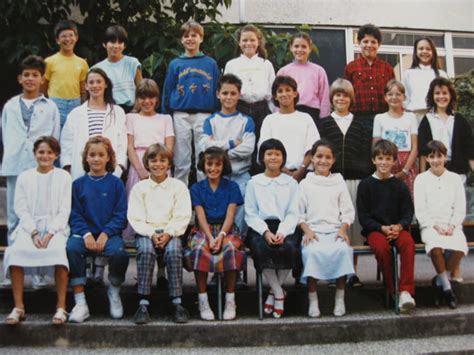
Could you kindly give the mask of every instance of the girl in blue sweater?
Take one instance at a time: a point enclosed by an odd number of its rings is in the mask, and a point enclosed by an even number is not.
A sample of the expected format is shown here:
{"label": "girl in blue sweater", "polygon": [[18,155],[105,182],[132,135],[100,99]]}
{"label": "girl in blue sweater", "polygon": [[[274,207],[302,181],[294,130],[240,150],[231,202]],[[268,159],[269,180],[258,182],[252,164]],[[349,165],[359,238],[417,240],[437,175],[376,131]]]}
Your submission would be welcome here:
{"label": "girl in blue sweater", "polygon": [[123,309],[119,293],[120,287],[124,280],[128,264],[128,255],[125,251],[122,236],[122,231],[126,225],[127,200],[124,186],[121,180],[112,174],[115,169],[115,155],[110,142],[106,137],[98,136],[89,139],[84,149],[83,156],[83,167],[87,174],[73,181],[72,194],[72,207],[70,219],[71,234],[66,247],[70,268],[70,285],[72,286],[75,300],[75,305],[70,314],[69,321],[79,323],[89,318],[89,311],[84,294],[85,276],[85,254],[95,254],[108,257],[109,263],[109,283],[108,296],[110,304],[110,314],[112,318],[121,318],[123,314]]}

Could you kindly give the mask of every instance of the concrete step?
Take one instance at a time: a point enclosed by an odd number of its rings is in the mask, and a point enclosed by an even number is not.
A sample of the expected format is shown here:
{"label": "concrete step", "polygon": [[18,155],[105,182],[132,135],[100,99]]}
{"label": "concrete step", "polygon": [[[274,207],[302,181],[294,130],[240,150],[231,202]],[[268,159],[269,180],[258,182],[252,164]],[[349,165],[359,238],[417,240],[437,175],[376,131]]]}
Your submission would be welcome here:
{"label": "concrete step", "polygon": [[[392,308],[386,309],[385,291],[381,283],[370,283],[359,289],[347,289],[345,297],[347,313],[358,313],[374,311],[381,311],[392,312]],[[39,314],[48,314],[54,312],[56,299],[54,288],[36,290],[27,289],[24,294],[25,307],[28,313]],[[305,288],[287,287],[287,298],[285,302],[285,313],[290,316],[300,316],[306,314],[308,308],[307,293]],[[246,290],[236,292],[236,301],[238,309],[238,315],[256,318],[258,313],[257,293],[253,285]],[[100,288],[86,288],[86,297],[92,315],[105,315],[109,313],[106,287]],[[150,311],[157,315],[170,315],[172,311],[167,292],[152,290]],[[134,286],[123,286],[121,294],[125,315],[131,318],[137,309],[138,299]],[[334,303],[334,289],[330,289],[322,284],[318,289],[319,306],[323,314],[332,314]],[[417,283],[415,299],[418,307],[434,307],[433,293],[430,285]],[[454,289],[460,304],[474,305],[474,282],[456,284]],[[190,311],[192,318],[199,318],[196,289],[192,286],[185,286],[183,297],[183,304]],[[0,313],[7,313],[11,310],[13,303],[12,291],[3,288],[0,292]],[[215,290],[209,289],[210,304],[213,310],[217,311],[217,296]],[[68,293],[68,310],[72,309],[74,304],[73,295]],[[264,298],[268,292],[264,290]]]}
{"label": "concrete step", "polygon": [[[154,319],[150,324],[143,326],[135,326],[129,318],[118,320],[96,317],[82,324],[66,324],[60,327],[50,326],[50,315],[29,315],[26,321],[15,327],[0,324],[0,346],[50,347],[54,346],[92,348],[173,347],[217,347],[272,346],[361,342],[390,340],[408,338],[436,337],[453,335],[460,336],[474,333],[474,306],[464,305],[455,310],[419,307],[412,315],[397,316],[390,312],[366,312],[362,314],[350,314],[340,318],[325,315],[318,319],[310,319],[306,317],[285,317],[281,319],[267,319],[260,321],[252,317],[240,317],[236,321],[226,322],[193,320],[186,324],[178,325],[173,323],[167,318]],[[0,315],[0,319],[4,319],[5,315]]]}

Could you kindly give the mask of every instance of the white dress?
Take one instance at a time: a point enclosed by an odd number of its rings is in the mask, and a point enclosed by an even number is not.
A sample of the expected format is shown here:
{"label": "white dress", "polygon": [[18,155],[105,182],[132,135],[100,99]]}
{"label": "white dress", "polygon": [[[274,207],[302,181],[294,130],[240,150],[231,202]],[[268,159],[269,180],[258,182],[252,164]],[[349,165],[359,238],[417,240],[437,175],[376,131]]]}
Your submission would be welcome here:
{"label": "white dress", "polygon": [[299,223],[306,223],[311,230],[315,233],[319,240],[314,240],[308,245],[302,245],[302,256],[304,268],[301,281],[306,282],[307,277],[323,280],[335,279],[342,276],[354,273],[353,260],[353,249],[337,235],[341,225],[345,223],[349,225],[353,223],[355,212],[347,187],[341,174],[331,174],[327,177],[310,174],[300,183],[300,216]]}
{"label": "white dress", "polygon": [[[415,180],[414,189],[415,214],[418,220],[420,227],[422,240],[425,245],[425,249],[428,255],[433,248],[440,248],[444,250],[451,250],[462,251],[466,256],[468,252],[467,242],[462,228],[462,224],[466,214],[466,200],[464,187],[461,178],[458,174],[446,170],[441,176],[436,176],[429,170],[418,175]],[[452,236],[444,236],[437,233],[433,226],[437,224],[442,228],[446,228],[450,225],[454,225],[455,228]]]}
{"label": "white dress", "polygon": [[[38,269],[43,274],[54,275],[54,265],[62,265],[69,268],[66,250],[66,244],[69,233],[68,221],[71,208],[71,177],[65,170],[55,168],[47,174],[40,174],[35,168],[26,171],[19,176],[16,187],[14,205],[15,211],[19,218],[19,224],[12,234],[14,241],[13,245],[5,250],[4,269],[5,275],[11,266],[25,267],[25,273],[36,273]],[[42,237],[49,232],[54,234],[46,249],[35,248],[30,233],[36,228]]]}

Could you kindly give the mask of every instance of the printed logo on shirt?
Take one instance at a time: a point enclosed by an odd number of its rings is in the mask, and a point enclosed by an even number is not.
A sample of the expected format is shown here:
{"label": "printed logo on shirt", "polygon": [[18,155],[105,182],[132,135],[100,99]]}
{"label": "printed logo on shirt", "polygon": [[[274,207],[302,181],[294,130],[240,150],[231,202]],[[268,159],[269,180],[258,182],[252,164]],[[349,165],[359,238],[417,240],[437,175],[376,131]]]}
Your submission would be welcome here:
{"label": "printed logo on shirt", "polygon": [[382,138],[390,141],[394,143],[398,148],[399,149],[408,149],[409,147],[408,142],[409,144],[408,138],[409,140],[409,132],[406,130],[388,130],[383,133],[383,137]]}

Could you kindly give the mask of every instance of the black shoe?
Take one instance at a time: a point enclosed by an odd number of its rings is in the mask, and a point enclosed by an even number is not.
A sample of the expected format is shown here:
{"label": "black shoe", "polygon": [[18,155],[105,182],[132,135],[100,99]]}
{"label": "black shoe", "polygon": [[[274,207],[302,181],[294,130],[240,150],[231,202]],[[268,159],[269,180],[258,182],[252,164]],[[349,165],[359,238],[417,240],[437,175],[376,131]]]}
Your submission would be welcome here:
{"label": "black shoe", "polygon": [[443,295],[446,302],[449,307],[449,308],[453,309],[457,308],[457,299],[452,289],[450,289],[443,292]]}
{"label": "black shoe", "polygon": [[150,319],[150,315],[149,315],[147,306],[145,305],[140,305],[134,316],[134,320],[135,324],[145,324],[149,323]]}
{"label": "black shoe", "polygon": [[174,305],[175,309],[174,322],[177,323],[187,323],[189,319],[189,314],[187,310],[180,304],[176,304],[178,305]]}
{"label": "black shoe", "polygon": [[163,277],[159,277],[157,280],[156,286],[158,290],[160,290],[164,291],[168,290],[168,281],[165,277],[161,276]]}
{"label": "black shoe", "polygon": [[362,282],[360,280],[357,275],[352,275],[347,282],[348,287],[355,288],[359,288],[363,286]]}
{"label": "black shoe", "polygon": [[438,307],[440,306],[443,298],[443,288],[436,283],[437,277],[438,276],[434,276],[431,282],[431,285],[433,290],[435,306]]}

